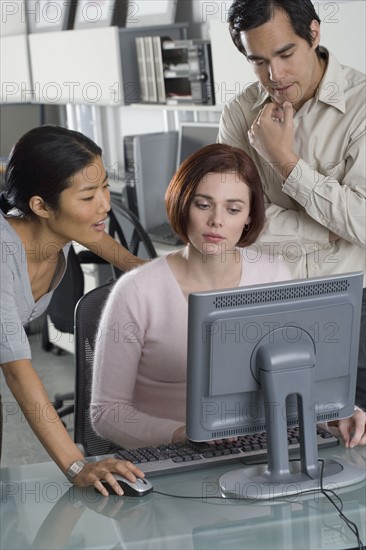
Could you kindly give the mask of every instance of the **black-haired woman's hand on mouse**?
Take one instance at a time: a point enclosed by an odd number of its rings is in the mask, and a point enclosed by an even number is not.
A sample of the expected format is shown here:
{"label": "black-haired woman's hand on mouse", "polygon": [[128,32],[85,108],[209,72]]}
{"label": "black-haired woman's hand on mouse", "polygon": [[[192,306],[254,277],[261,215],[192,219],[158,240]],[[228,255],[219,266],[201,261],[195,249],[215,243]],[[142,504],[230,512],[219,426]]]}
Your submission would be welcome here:
{"label": "black-haired woman's hand on mouse", "polygon": [[132,482],[135,482],[138,477],[143,479],[144,475],[142,471],[130,462],[112,458],[111,458],[100,461],[86,464],[78,475],[73,479],[73,483],[79,487],[84,487],[92,485],[104,496],[108,496],[109,494],[105,487],[103,486],[102,481],[108,482],[117,495],[123,496],[123,491],[113,474],[118,474],[123,476]]}

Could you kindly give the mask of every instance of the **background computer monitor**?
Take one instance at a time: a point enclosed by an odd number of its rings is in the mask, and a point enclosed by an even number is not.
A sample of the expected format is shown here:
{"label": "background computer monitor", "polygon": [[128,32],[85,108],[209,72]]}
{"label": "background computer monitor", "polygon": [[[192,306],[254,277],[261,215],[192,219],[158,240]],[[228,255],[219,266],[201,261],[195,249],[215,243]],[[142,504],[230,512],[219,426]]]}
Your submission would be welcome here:
{"label": "background computer monitor", "polygon": [[[177,168],[185,158],[201,147],[216,142],[218,131],[218,123],[208,123],[189,122],[181,124],[179,131],[158,132],[124,137],[124,152],[126,173],[124,190],[122,199],[128,207],[138,218],[153,240],[173,244],[181,244],[179,238],[175,236],[172,229],[167,230],[165,226],[169,226],[164,199],[167,187]],[[163,226],[163,233],[171,233],[165,236],[160,235],[159,226]]]}
{"label": "background computer monitor", "polygon": [[[268,464],[230,472],[219,479],[222,494],[261,499],[298,493],[315,487],[319,482],[320,471],[316,441],[316,423],[351,416],[354,409],[363,279],[362,272],[342,275],[261,285],[238,289],[194,293],[189,296],[187,391],[187,437],[195,441],[213,440],[267,430]],[[341,486],[365,479],[365,471],[337,461],[327,461],[323,478]],[[288,462],[287,426],[299,424],[301,461]]]}
{"label": "background computer monitor", "polygon": [[219,123],[205,122],[207,123],[197,122],[182,122],[179,128],[177,160],[177,169],[185,159],[198,149],[204,146],[216,143],[219,127]]}
{"label": "background computer monitor", "polygon": [[126,172],[126,182],[127,206],[139,219],[142,225],[148,232],[160,224],[167,223],[167,217],[164,199],[166,190],[175,171],[178,131],[169,131],[129,136],[125,136],[124,141]]}

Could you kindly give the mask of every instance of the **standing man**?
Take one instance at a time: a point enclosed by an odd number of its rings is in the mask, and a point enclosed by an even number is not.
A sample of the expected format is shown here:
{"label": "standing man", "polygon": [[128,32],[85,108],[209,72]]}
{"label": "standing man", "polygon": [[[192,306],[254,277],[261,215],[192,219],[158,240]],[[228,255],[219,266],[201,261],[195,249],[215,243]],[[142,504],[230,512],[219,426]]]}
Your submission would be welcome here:
{"label": "standing man", "polygon": [[[365,270],[365,224],[366,170],[365,137],[365,75],[352,68],[341,65],[329,51],[320,45],[320,20],[310,0],[234,0],[229,11],[229,28],[234,44],[252,66],[259,81],[249,85],[235,98],[225,106],[220,124],[219,141],[242,148],[252,156],[262,180],[266,203],[267,225],[260,239],[261,249],[266,252],[282,255],[295,278],[300,278]],[[363,289],[362,320],[356,402],[362,409],[366,410],[366,293]]]}

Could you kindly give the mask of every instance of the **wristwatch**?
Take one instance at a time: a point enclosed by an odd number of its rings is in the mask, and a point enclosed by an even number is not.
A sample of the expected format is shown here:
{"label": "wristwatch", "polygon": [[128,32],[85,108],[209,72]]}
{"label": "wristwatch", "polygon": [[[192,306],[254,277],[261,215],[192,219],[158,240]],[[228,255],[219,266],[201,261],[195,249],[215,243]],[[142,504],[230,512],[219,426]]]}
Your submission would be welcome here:
{"label": "wristwatch", "polygon": [[68,480],[72,482],[74,478],[78,475],[87,463],[88,462],[84,459],[80,459],[72,463],[68,468],[65,473],[66,476]]}

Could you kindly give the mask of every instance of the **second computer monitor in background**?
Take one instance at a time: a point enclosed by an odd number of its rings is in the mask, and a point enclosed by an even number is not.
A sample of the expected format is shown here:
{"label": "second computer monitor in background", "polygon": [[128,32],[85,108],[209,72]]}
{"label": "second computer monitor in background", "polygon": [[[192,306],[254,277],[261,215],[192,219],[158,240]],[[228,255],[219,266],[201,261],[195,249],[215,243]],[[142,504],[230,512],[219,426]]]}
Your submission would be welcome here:
{"label": "second computer monitor in background", "polygon": [[161,132],[129,136],[125,136],[124,141],[125,169],[125,201],[129,209],[136,214],[153,241],[171,245],[181,244],[180,239],[175,235],[168,222],[165,207],[164,196],[169,183],[177,167],[197,149],[215,142],[218,132],[218,123],[183,122],[180,127],[179,132],[175,131]]}
{"label": "second computer monitor in background", "polygon": [[218,133],[219,123],[207,122],[204,123],[200,122],[184,122],[180,125],[178,141],[177,162],[177,169],[185,159],[198,149],[202,147],[216,142]]}
{"label": "second computer monitor in background", "polygon": [[135,213],[144,227],[148,231],[167,221],[164,199],[166,189],[175,171],[178,132],[171,131],[128,136],[124,137],[127,202],[129,209]]}

